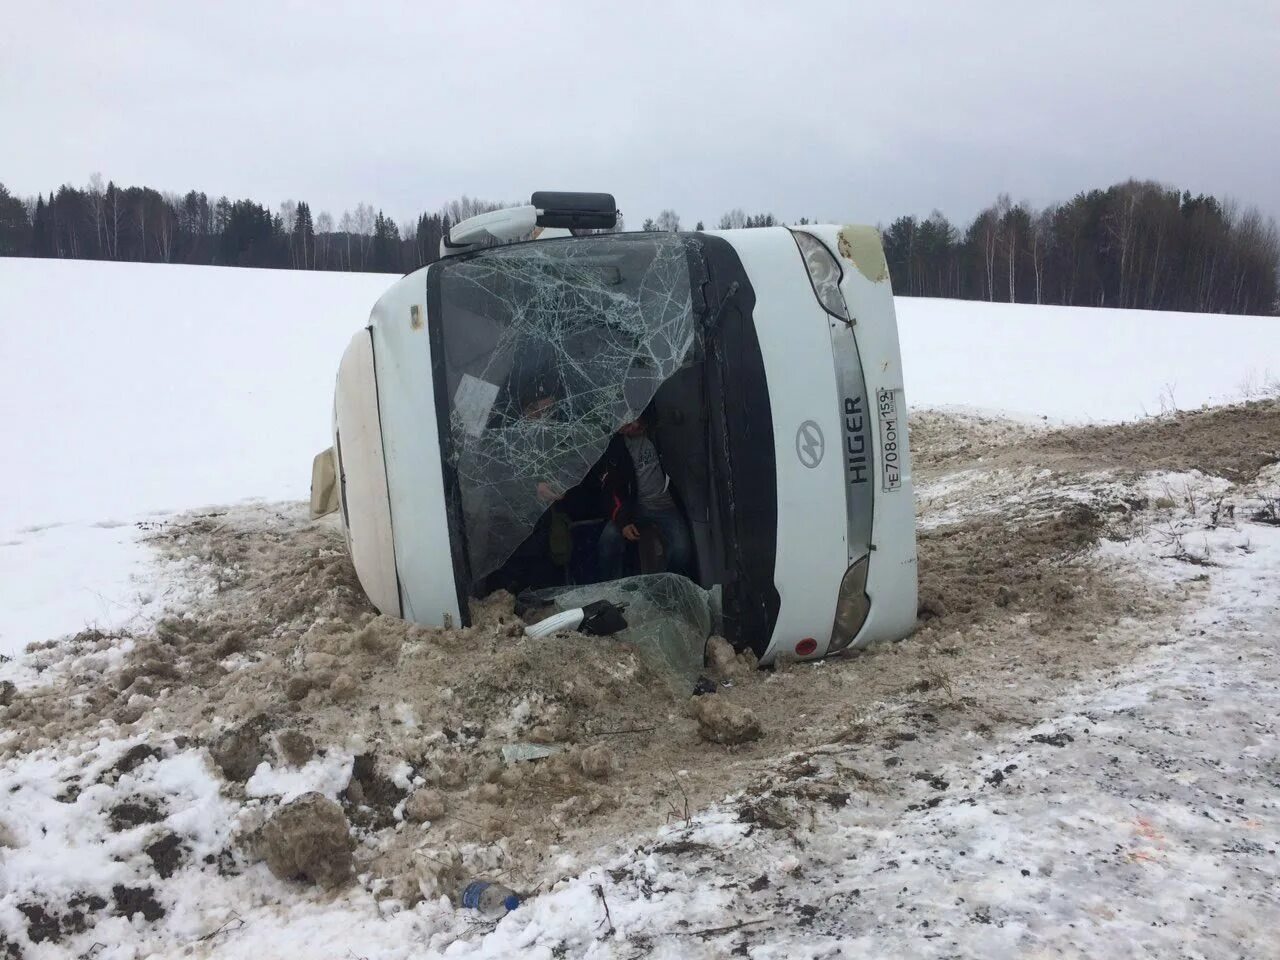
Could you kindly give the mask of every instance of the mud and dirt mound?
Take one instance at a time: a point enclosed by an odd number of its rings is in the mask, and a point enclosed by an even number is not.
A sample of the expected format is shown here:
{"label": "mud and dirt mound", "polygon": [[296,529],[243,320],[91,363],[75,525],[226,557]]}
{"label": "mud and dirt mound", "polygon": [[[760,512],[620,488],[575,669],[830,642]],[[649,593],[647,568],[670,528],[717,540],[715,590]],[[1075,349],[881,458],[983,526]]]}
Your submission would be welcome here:
{"label": "mud and dirt mound", "polygon": [[1195,470],[1239,482],[1251,480],[1266,465],[1280,461],[1280,400],[1263,400],[1232,406],[1185,412],[1129,423],[1052,431],[1028,446],[1026,453],[1069,454],[1098,464],[1135,470]]}
{"label": "mud and dirt mound", "polygon": [[1110,583],[1088,563],[1077,562],[1098,540],[1104,529],[1104,520],[1093,504],[1066,502],[1036,508],[1010,504],[1001,515],[980,517],[921,531],[918,538],[919,585],[922,614],[955,627],[967,626],[1004,608],[1038,611],[1063,619],[1078,617],[1075,600],[1112,607],[1119,586]]}
{"label": "mud and dirt mound", "polygon": [[257,853],[264,859],[272,873],[281,879],[310,881],[328,890],[345,885],[353,877],[353,844],[347,819],[339,805],[318,793],[308,793],[282,806],[261,829],[253,844]]}
{"label": "mud and dirt mound", "polygon": [[965,465],[989,468],[1046,467],[1065,472],[1097,471],[1197,471],[1237,482],[1248,482],[1266,465],[1280,461],[1280,400],[1266,399],[1228,406],[1180,412],[1125,423],[1050,429],[966,413],[927,411],[913,413],[910,421],[913,464],[926,477]]}
{"label": "mud and dirt mound", "polygon": [[[938,481],[922,497],[919,560],[923,619],[909,641],[771,673],[716,641],[706,673],[713,692],[696,699],[622,642],[574,635],[527,639],[509,594],[497,594],[473,606],[473,627],[428,629],[376,614],[361,593],[336,524],[308,520],[305,505],[241,508],[180,519],[159,531],[155,544],[173,561],[211,583],[205,602],[134,637],[86,636],[67,647],[78,665],[63,683],[9,693],[2,719],[20,732],[1,749],[19,751],[105,728],[162,740],[176,732],[205,751],[227,798],[273,810],[278,800],[261,792],[274,776],[301,777],[335,762],[347,765],[329,801],[309,800],[307,818],[280,806],[268,846],[276,873],[327,883],[339,876],[368,875],[377,894],[409,902],[446,893],[467,876],[496,876],[521,889],[555,880],[563,857],[668,821],[769,776],[773,791],[803,775],[778,759],[841,741],[891,759],[905,742],[945,727],[981,731],[1035,719],[1034,701],[1073,679],[1123,663],[1141,649],[1141,635],[1115,627],[1130,618],[1156,622],[1174,609],[1160,594],[1099,559],[1095,544],[1126,533],[1155,509],[1130,479],[1169,428],[1156,421],[1150,446],[1135,433],[1113,458],[1093,453],[1087,432],[1054,434],[993,422],[984,426],[980,445],[931,447],[928,429],[912,434],[918,459]],[[188,856],[180,841],[156,836],[147,851],[160,871],[182,870]],[[832,798],[896,788],[850,767]],[[120,761],[122,770],[155,762],[155,748],[140,745]],[[318,866],[301,855],[307,843],[336,857],[337,867]],[[926,419],[937,438],[950,437],[943,414]],[[762,827],[777,818],[758,804],[751,814]]]}
{"label": "mud and dirt mound", "polygon": [[725,695],[706,695],[693,700],[693,712],[697,720],[700,736],[707,741],[727,745],[736,745],[759,739],[763,735],[760,723],[754,711],[730,702]]}
{"label": "mud and dirt mound", "polygon": [[966,462],[978,461],[999,451],[1021,443],[1044,431],[1043,423],[1021,422],[998,416],[972,412],[923,410],[911,412],[909,423],[912,462],[913,468],[926,470]]}

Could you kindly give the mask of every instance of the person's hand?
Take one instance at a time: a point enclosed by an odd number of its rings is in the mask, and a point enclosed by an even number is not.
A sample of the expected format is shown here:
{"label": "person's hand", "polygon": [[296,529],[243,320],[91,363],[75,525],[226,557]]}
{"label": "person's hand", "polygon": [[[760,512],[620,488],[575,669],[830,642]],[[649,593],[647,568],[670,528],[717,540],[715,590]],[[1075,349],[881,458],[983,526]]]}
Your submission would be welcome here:
{"label": "person's hand", "polygon": [[622,534],[625,539],[632,542],[637,542],[640,538],[640,532],[636,524],[632,523],[627,525],[622,528]]}
{"label": "person's hand", "polygon": [[537,486],[537,496],[540,501],[549,504],[561,500],[565,494],[558,491],[545,481],[540,481]]}

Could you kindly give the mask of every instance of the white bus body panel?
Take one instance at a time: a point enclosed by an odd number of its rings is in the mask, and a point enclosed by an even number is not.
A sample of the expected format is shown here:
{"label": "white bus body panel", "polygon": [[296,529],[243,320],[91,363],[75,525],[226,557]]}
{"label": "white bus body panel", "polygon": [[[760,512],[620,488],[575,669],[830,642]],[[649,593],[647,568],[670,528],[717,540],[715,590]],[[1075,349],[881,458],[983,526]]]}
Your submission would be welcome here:
{"label": "white bus body panel", "polygon": [[[804,228],[823,241],[839,259],[844,272],[840,288],[852,317],[871,408],[868,418],[872,441],[875,492],[870,561],[866,591],[871,600],[869,616],[849,648],[853,650],[877,641],[900,640],[914,631],[917,619],[918,581],[914,496],[907,426],[908,418],[897,324],[890,278],[879,233],[870,226],[825,226]],[[896,486],[890,487],[886,480],[885,457],[889,444],[899,456]],[[879,415],[879,404],[885,391],[891,392],[895,408],[893,421]],[[896,432],[896,440],[886,434],[891,425]]]}
{"label": "white bus body panel", "polygon": [[374,306],[370,321],[386,471],[402,617],[421,624],[460,623],[458,593],[452,561],[435,402],[430,341],[427,332],[426,279],[427,267],[396,282]]}
{"label": "white bus body panel", "polygon": [[[754,322],[764,362],[776,447],[778,532],[774,582],[781,599],[777,623],[762,661],[767,663],[809,637],[817,642],[811,658],[825,656],[830,642],[840,584],[851,561],[845,488],[843,400],[836,377],[830,318],[818,302],[794,239],[785,227],[714,232],[734,245],[756,294]],[[840,259],[843,275],[841,289],[852,317],[868,402],[868,434],[873,452],[874,488],[867,593],[871,601],[869,616],[848,649],[857,649],[877,640],[901,639],[915,629],[917,598],[914,499],[906,440],[906,413],[896,321],[890,285],[878,236],[871,227],[804,227]],[[883,436],[875,400],[882,390],[892,390],[900,426],[900,469],[895,487],[886,489],[882,472]],[[824,454],[816,467],[805,467],[798,454],[798,434],[805,421],[817,423],[825,440]],[[867,261],[875,252],[880,265],[854,262],[854,254]]]}
{"label": "white bus body panel", "polygon": [[334,415],[335,441],[334,458],[341,457],[338,493],[349,551],[361,585],[371,602],[383,613],[399,616],[400,610],[381,430],[379,420],[372,345],[370,331],[365,327],[354,336],[341,359],[335,390]]}
{"label": "white bus body panel", "polygon": [[[733,246],[745,269],[756,298],[753,317],[764,365],[773,425],[777,479],[777,535],[774,583],[781,600],[774,632],[762,661],[768,662],[779,653],[793,651],[797,643],[811,637],[818,645],[812,656],[824,656],[830,638],[840,584],[849,565],[843,463],[831,440],[842,435],[840,399],[835,377],[827,315],[816,298],[796,242],[784,227],[716,232]],[[808,420],[818,424],[829,448],[815,468],[805,467],[797,454],[797,433]]]}

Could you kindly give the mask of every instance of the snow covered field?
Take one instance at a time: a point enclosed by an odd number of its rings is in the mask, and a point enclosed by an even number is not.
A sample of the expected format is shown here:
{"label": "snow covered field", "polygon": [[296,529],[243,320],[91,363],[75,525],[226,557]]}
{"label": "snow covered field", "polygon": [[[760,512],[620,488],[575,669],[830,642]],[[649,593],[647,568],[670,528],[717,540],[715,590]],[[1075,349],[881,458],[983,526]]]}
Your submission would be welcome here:
{"label": "snow covered field", "polygon": [[[326,753],[296,767],[267,756],[242,783],[227,783],[209,745],[261,707],[236,678],[277,689],[273,662],[316,643],[318,611],[279,613],[280,636],[244,636],[209,660],[202,628],[223,618],[263,556],[297,545],[259,579],[299,590],[312,556],[333,564],[326,532],[289,501],[305,497],[310,457],[327,444],[331,381],[342,347],[390,278],[0,259],[0,383],[11,455],[0,519],[0,654],[0,675],[0,958],[211,956],[225,957],[636,956],[1273,956],[1280,873],[1280,757],[1275,726],[1280,710],[1280,533],[1269,498],[1280,497],[1280,420],[1273,401],[1215,416],[1164,418],[1140,426],[1043,433],[1025,420],[1110,421],[1267,393],[1280,371],[1278,320],[898,300],[908,397],[914,406],[958,408],[915,420],[925,626],[912,640],[862,658],[739,680],[732,694],[761,713],[766,739],[734,750],[699,742],[686,715],[658,715],[645,745],[616,744],[612,780],[575,786],[565,808],[503,807],[492,783],[464,784],[450,801],[505,825],[482,842],[466,843],[386,801],[387,826],[362,827],[355,883],[334,893],[276,879],[239,841],[283,801],[310,788],[350,805],[351,758],[377,747],[406,759],[393,778],[412,791],[430,766],[405,744],[444,742],[425,700],[370,728],[387,689],[407,689],[422,652],[409,637],[398,668],[367,661],[350,701],[314,689],[292,704]],[[495,926],[463,916],[438,894],[436,860],[456,853],[467,870],[518,862],[541,894]],[[541,861],[518,849],[542,821],[555,821],[555,855]],[[156,623],[184,610],[192,616],[163,626],[178,668],[154,664]],[[415,905],[388,876],[391,853],[407,855]],[[102,631],[22,655],[22,648],[88,627]],[[664,738],[672,743],[671,769],[652,765]],[[800,702],[807,720],[792,731],[787,711]],[[972,413],[993,408],[1017,415],[1009,422]]]}
{"label": "snow covered field", "polygon": [[[5,496],[0,501],[0,653],[11,653],[34,641],[95,625],[105,629],[127,624],[155,593],[134,524],[172,511],[254,497],[278,499],[306,497],[311,457],[331,443],[328,413],[338,357],[390,280],[386,275],[317,273],[305,277],[286,271],[0,258],[0,408],[6,412]],[[128,578],[135,574],[145,581],[135,589]]]}
{"label": "snow covered field", "polygon": [[1069,307],[1048,307],[902,297],[896,299],[908,400],[916,408],[961,406],[1076,423],[1126,420],[1274,393],[1280,388],[1280,348],[1276,318]]}

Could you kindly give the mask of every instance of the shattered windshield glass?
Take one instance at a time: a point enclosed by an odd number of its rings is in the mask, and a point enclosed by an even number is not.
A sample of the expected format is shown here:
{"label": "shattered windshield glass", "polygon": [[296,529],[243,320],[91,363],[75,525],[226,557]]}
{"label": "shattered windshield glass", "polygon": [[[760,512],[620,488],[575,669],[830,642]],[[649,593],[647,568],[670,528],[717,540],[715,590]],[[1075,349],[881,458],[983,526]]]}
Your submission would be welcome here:
{"label": "shattered windshield glass", "polygon": [[676,235],[645,234],[547,240],[500,248],[437,266],[438,299],[432,298],[444,350],[452,462],[457,474],[472,578],[477,580],[499,568],[532,531],[553,497],[577,485],[601,456],[616,430],[642,412],[664,380],[697,357],[697,339],[684,241]]}
{"label": "shattered windshield glass", "polygon": [[721,588],[704,589],[682,576],[667,573],[622,578],[608,583],[528,591],[518,598],[518,604],[538,613],[533,623],[553,613],[574,609],[603,599],[619,608],[626,625],[609,636],[611,640],[631,643],[654,670],[671,678],[687,694],[703,669],[705,647],[710,636],[723,630]]}

